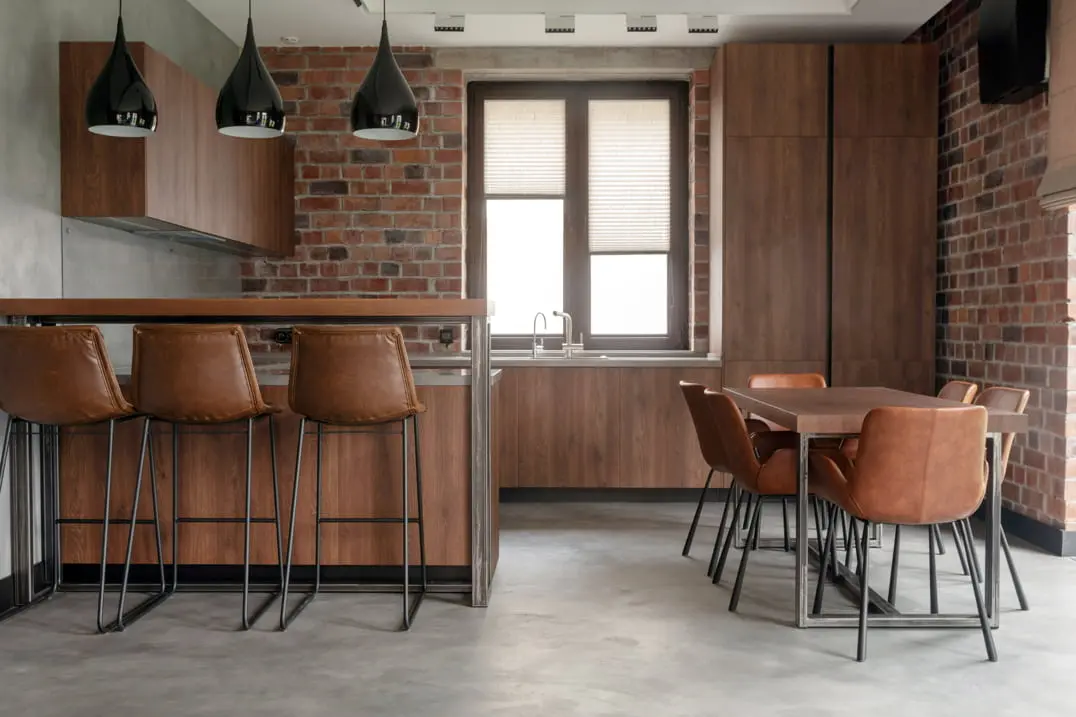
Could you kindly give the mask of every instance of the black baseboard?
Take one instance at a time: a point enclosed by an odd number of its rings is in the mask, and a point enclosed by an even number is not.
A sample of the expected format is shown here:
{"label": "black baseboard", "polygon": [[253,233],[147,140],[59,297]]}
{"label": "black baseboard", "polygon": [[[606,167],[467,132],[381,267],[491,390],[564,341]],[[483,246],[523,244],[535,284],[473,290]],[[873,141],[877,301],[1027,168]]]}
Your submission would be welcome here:
{"label": "black baseboard", "polygon": [[[402,582],[402,568],[397,566],[323,566],[322,571],[322,583],[370,584]],[[213,584],[241,586],[243,578],[242,565],[190,565],[180,567],[179,577],[180,589],[185,584]],[[430,582],[442,584],[465,584],[471,582],[470,566],[428,566],[428,575]],[[88,585],[98,583],[100,575],[98,566],[89,564],[65,564],[63,578],[66,585]],[[279,583],[279,567],[275,565],[251,565],[250,583],[260,585],[274,585]],[[130,583],[140,585],[159,583],[160,577],[158,566],[139,564],[131,566]],[[314,565],[294,565],[291,571],[291,580],[298,584],[313,582]],[[106,567],[106,582],[119,583],[122,578],[123,565],[111,564]],[[410,580],[415,584],[420,578],[420,567],[410,566]],[[171,581],[171,566],[165,565],[166,580]]]}
{"label": "black baseboard", "polygon": [[[1063,557],[1076,557],[1076,531],[1067,531],[1061,528],[1051,526],[1006,507],[1002,507],[1002,524],[1008,536],[1019,538],[1041,549],[1050,554]],[[981,507],[975,516],[980,520],[985,520],[986,514],[985,507]]]}
{"label": "black baseboard", "polygon": [[[659,503],[698,502],[701,488],[504,488],[500,488],[500,501],[506,503],[543,502],[650,502]],[[707,500],[723,500],[729,491],[724,488],[708,490]]]}

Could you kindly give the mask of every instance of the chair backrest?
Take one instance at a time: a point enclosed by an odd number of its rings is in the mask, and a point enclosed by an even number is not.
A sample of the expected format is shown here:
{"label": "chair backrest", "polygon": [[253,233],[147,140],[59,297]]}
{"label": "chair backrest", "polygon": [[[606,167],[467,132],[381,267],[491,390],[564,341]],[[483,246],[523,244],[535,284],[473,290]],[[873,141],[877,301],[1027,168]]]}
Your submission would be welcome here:
{"label": "chair backrest", "polygon": [[749,487],[753,486],[761,468],[743,416],[734,402],[727,395],[707,388],[704,395],[722,445],[726,467],[729,473]]}
{"label": "chair backrest", "polygon": [[955,401],[968,404],[972,402],[978,392],[978,386],[970,382],[953,380],[948,382],[942,387],[938,393],[938,398]]}
{"label": "chair backrest", "polygon": [[709,405],[704,395],[707,389],[704,385],[681,381],[679,385],[691,416],[702,456],[709,467],[722,472],[726,472],[726,463],[719,433]]}
{"label": "chair backrest", "polygon": [[154,417],[179,423],[217,424],[254,417],[268,410],[261,393],[243,330],[239,325],[160,325],[135,325],[132,373],[132,397],[137,409]]}
{"label": "chair backrest", "polygon": [[[992,387],[984,390],[975,401],[975,405],[1021,413],[1025,411],[1031,393],[1027,390],[1004,387]],[[1003,434],[1002,443],[1002,460],[999,473],[1004,479],[1009,461],[1011,451],[1015,437],[1015,433]]]}
{"label": "chair backrest", "polygon": [[394,327],[296,326],[293,331],[289,401],[293,411],[316,421],[348,425],[370,425],[403,419],[425,410],[419,400],[401,331]]}
{"label": "chair backrest", "polygon": [[756,374],[749,377],[748,382],[748,388],[760,389],[769,388],[825,388],[827,385],[825,377],[817,373],[779,373],[777,374]]}
{"label": "chair backrest", "polygon": [[935,409],[886,407],[872,410],[864,421],[850,492],[851,498],[861,511],[873,521],[903,524],[922,524],[948,522],[965,518],[978,508],[985,494],[986,478],[984,468],[987,409],[976,406]]}
{"label": "chair backrest", "polygon": [[3,326],[0,330],[0,409],[12,416],[40,424],[65,426],[93,423],[130,414],[134,409],[123,395],[108,357],[100,331],[94,326],[65,326],[43,327]]}

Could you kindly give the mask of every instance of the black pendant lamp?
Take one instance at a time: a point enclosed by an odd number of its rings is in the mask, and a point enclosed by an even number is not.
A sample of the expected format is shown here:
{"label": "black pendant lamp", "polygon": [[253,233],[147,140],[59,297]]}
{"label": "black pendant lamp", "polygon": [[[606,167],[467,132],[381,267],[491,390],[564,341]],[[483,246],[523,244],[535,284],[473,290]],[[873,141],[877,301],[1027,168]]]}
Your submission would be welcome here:
{"label": "black pendant lamp", "polygon": [[354,98],[351,111],[351,124],[354,136],[376,140],[403,140],[416,137],[419,127],[419,117],[416,99],[392,53],[387,28],[387,13],[383,3],[383,19],[380,44],[372,65]]}
{"label": "black pendant lamp", "polygon": [[91,89],[86,102],[86,120],[90,131],[97,134],[118,137],[147,137],[156,130],[158,118],[156,102],[128,49],[124,32],[122,17],[122,0],[120,0],[116,36],[110,57]]}
{"label": "black pendant lamp", "polygon": [[252,139],[266,139],[280,136],[285,130],[286,118],[280,93],[261,57],[256,44],[252,18],[252,0],[248,0],[248,19],[245,42],[239,60],[227,82],[220,92],[216,108],[216,121],[219,132],[229,136]]}

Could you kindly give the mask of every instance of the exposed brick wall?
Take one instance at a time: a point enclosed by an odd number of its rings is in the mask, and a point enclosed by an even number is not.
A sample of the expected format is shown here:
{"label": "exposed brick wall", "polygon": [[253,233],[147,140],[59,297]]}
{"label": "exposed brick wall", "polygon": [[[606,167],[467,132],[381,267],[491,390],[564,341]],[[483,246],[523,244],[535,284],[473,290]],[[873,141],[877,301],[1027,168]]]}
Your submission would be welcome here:
{"label": "exposed brick wall", "polygon": [[1076,403],[1068,389],[1076,388],[1071,329],[1067,320],[1071,270],[1066,212],[1043,212],[1035,193],[1046,167],[1049,106],[1045,94],[1016,106],[982,106],[978,100],[978,0],[954,0],[911,39],[938,42],[941,54],[937,373],[939,380],[968,379],[982,384],[1013,386],[1030,389],[1030,433],[1017,439],[1003,492],[1007,505],[1044,523],[1076,529],[1076,490],[1066,491],[1068,477],[1076,478],[1076,468],[1070,436],[1076,436]]}
{"label": "exposed brick wall", "polygon": [[[432,68],[432,56],[426,48],[398,47],[396,57],[420,103],[421,131],[417,139],[400,142],[377,142],[356,138],[350,133],[349,116],[352,94],[361,83],[374,56],[375,48],[273,48],[261,49],[287,103],[288,133],[296,139],[296,227],[299,243],[295,256],[282,260],[256,260],[244,266],[243,291],[266,296],[351,296],[355,297],[458,298],[463,295],[464,93],[462,71]],[[436,346],[437,327],[428,327],[408,335],[411,350],[427,351]]]}
{"label": "exposed brick wall", "polygon": [[[396,47],[396,57],[420,103],[421,133],[414,141],[385,143],[361,140],[350,135],[348,120],[352,95],[364,78],[376,48],[309,47],[297,48],[266,47],[261,50],[288,106],[288,132],[296,141],[296,227],[299,243],[295,256],[280,260],[253,260],[243,266],[243,290],[251,296],[459,297],[464,294],[465,84],[462,70],[436,67],[430,48]],[[691,189],[692,311],[694,345],[704,351],[708,344],[709,239],[708,235],[709,111],[707,70],[697,70],[692,77],[690,152]],[[436,326],[408,334],[410,350],[439,350]],[[268,328],[252,340],[256,350],[273,350]]]}

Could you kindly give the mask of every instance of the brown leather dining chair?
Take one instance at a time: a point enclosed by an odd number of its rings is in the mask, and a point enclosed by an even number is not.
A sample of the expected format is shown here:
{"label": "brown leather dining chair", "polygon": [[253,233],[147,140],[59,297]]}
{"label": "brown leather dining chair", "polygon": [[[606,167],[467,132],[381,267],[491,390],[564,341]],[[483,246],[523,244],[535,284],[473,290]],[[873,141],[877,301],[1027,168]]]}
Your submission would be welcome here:
{"label": "brown leather dining chair", "polygon": [[[679,385],[690,413],[701,454],[709,469],[682,551],[683,557],[688,557],[714,473],[729,473],[726,462],[719,434],[712,414],[704,396],[707,387],[700,384],[680,381]],[[721,538],[724,533],[731,504],[735,503],[737,498],[735,489],[731,487],[725,500],[714,549],[712,553],[707,575],[711,576],[714,570]],[[761,421],[754,419],[748,419],[747,426],[749,433],[754,434],[768,431],[769,427]]]}
{"label": "brown leather dining chair", "polygon": [[[151,475],[153,520],[137,520],[137,515],[148,441],[142,440],[130,520],[112,517],[115,429],[118,423],[142,417],[123,395],[98,328],[94,326],[62,326],[46,327],[0,326],[0,409],[9,415],[0,454],[0,490],[3,482],[11,439],[23,424],[32,433],[35,427],[40,434],[51,429],[55,440],[62,433],[80,433],[93,426],[106,426],[107,447],[102,494],[103,504],[101,518],[63,518],[60,514],[60,484],[49,486],[45,492],[53,498],[44,507],[45,518],[53,524],[48,539],[54,543],[55,561],[52,583],[43,598],[61,588],[63,563],[61,525],[101,525],[100,568],[97,607],[97,632],[102,633],[116,631],[126,617],[131,619],[166,598],[156,482]],[[124,615],[122,599],[116,621],[106,625],[104,615],[109,529],[112,524],[129,525],[128,550],[129,556],[136,524],[154,526],[161,591]],[[150,446],[151,472],[154,457]]]}
{"label": "brown leather dining chair", "polygon": [[[282,631],[313,601],[320,591],[322,567],[321,532],[322,524],[397,524],[401,526],[402,630],[409,630],[428,588],[418,416],[427,410],[418,397],[402,333],[394,327],[295,326],[293,330],[292,357],[288,400],[293,411],[300,416],[294,483],[280,619]],[[354,433],[389,432],[401,436],[401,514],[385,517],[322,516],[322,446],[325,433]],[[314,585],[293,611],[287,613],[287,601],[294,550],[295,518],[307,424],[315,424],[316,455],[315,558]],[[419,589],[413,600],[410,582],[410,525],[417,525],[420,557]],[[415,485],[416,516],[411,516],[409,481],[409,426],[414,435]]]}
{"label": "brown leather dining chair", "polygon": [[[984,456],[987,420],[987,409],[977,406],[932,409],[887,407],[872,410],[864,420],[859,453],[854,463],[839,451],[815,452],[810,457],[812,492],[830,503],[830,525],[822,552],[820,574],[825,577],[834,545],[836,512],[840,508],[863,524],[859,569],[860,600],[857,660],[866,660],[870,569],[869,530],[871,524],[931,526],[957,522],[966,545],[971,539],[964,520],[980,506],[986,491]],[[970,578],[989,660],[998,660],[978,580]],[[818,580],[813,612],[821,613],[825,579]]]}
{"label": "brown leather dining chair", "polygon": [[[264,401],[242,327],[235,325],[159,325],[135,326],[132,374],[132,394],[135,407],[148,416],[143,441],[148,439],[151,423],[157,422],[171,425],[173,502],[172,551],[172,583],[168,592],[175,593],[179,586],[180,562],[180,525],[185,523],[242,525],[244,530],[244,554],[240,629],[249,630],[280,593],[274,592],[250,614],[251,524],[271,524],[275,526],[278,569],[283,586],[283,557],[274,416],[279,410]],[[184,515],[180,471],[180,426],[195,434],[209,426],[224,426],[237,423],[245,428],[245,513],[236,517],[211,517]],[[267,420],[274,507],[273,517],[252,516],[253,440],[255,421]],[[131,558],[129,550],[124,570],[123,593],[127,585]]]}
{"label": "brown leather dining chair", "polygon": [[[788,431],[770,431],[763,433],[750,434],[745,420],[736,404],[727,395],[711,390],[705,390],[705,399],[710,408],[721,440],[728,469],[741,491],[755,499],[750,514],[750,522],[729,607],[730,612],[737,610],[750,553],[757,548],[764,502],[771,498],[783,498],[795,495],[798,465],[798,435]],[[713,581],[719,582],[736,531],[729,530],[724,539]],[[742,501],[737,501],[732,525],[738,525]]]}
{"label": "brown leather dining chair", "polygon": [[[819,389],[828,387],[826,379],[821,373],[789,373],[755,374],[749,376],[747,384],[749,389]],[[788,507],[789,499],[783,499],[781,503],[784,548],[786,552],[791,551],[790,526],[788,516]],[[778,431],[787,429],[765,419],[757,419],[772,430]]]}

